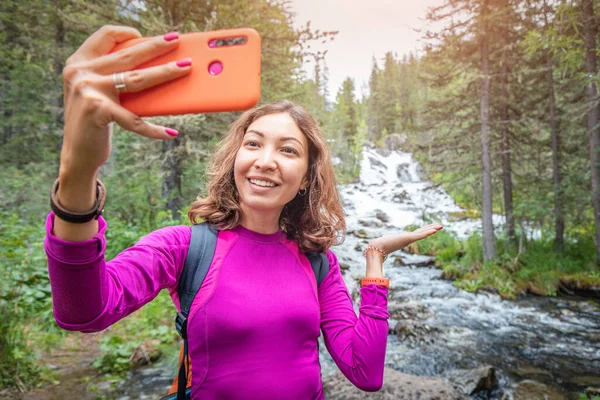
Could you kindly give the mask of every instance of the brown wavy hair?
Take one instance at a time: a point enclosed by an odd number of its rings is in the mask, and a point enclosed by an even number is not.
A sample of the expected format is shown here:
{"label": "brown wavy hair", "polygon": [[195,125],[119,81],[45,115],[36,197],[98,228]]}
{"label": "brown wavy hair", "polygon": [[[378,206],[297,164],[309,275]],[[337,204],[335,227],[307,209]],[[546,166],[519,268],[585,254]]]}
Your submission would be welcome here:
{"label": "brown wavy hair", "polygon": [[326,251],[333,245],[342,243],[345,237],[346,225],[340,196],[337,189],[335,174],[323,132],[306,109],[287,100],[282,100],[256,107],[245,112],[231,125],[228,133],[218,145],[210,160],[208,171],[207,197],[198,196],[191,206],[188,216],[193,225],[203,219],[219,230],[231,229],[241,224],[242,216],[237,188],[234,179],[234,164],[237,152],[241,146],[245,134],[249,126],[260,117],[271,114],[286,113],[293,119],[300,130],[306,137],[309,144],[308,179],[307,193],[303,197],[297,194],[294,199],[285,205],[280,216],[280,228],[286,232],[288,238],[297,241],[302,251]]}

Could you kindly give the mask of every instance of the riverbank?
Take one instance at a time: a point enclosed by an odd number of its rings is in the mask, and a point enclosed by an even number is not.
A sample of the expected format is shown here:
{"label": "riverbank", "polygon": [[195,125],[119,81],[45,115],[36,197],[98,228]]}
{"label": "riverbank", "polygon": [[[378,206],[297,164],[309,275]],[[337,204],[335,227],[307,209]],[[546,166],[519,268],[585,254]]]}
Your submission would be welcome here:
{"label": "riverbank", "polygon": [[555,249],[552,242],[544,242],[540,240],[517,244],[511,242],[506,239],[498,239],[496,243],[499,250],[498,260],[484,263],[481,239],[480,234],[473,234],[465,240],[459,240],[451,233],[442,231],[431,237],[412,245],[405,250],[414,254],[422,254],[435,257],[435,265],[443,270],[442,279],[453,280],[456,287],[470,292],[487,291],[499,294],[504,299],[515,299],[526,294],[541,296],[555,296],[559,295],[585,297],[600,300],[600,269],[594,263],[594,244],[590,237],[578,237],[567,242],[562,252]]}

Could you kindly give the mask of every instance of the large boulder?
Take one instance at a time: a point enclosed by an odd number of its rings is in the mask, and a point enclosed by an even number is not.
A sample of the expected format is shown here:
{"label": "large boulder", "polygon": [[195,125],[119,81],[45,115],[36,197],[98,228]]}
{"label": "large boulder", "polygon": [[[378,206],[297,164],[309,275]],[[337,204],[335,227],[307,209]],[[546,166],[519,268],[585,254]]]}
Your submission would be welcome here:
{"label": "large boulder", "polygon": [[441,378],[421,377],[400,373],[390,368],[385,368],[383,384],[382,388],[376,392],[366,392],[357,388],[344,376],[339,372],[335,375],[323,378],[324,397],[328,400],[433,400],[466,400],[467,398],[459,393],[448,383]]}
{"label": "large boulder", "polygon": [[447,379],[457,391],[467,396],[472,396],[484,392],[490,392],[498,387],[498,380],[495,372],[495,368],[491,366],[483,366],[476,369],[456,369],[449,371],[444,374]]}

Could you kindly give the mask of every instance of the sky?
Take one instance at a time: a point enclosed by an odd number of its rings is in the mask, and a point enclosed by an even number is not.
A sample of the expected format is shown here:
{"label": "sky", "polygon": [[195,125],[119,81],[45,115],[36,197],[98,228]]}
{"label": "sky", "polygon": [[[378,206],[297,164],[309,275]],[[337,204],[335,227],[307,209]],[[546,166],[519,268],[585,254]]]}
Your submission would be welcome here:
{"label": "sky", "polygon": [[[296,13],[295,24],[299,27],[311,20],[311,29],[325,31],[339,31],[334,41],[328,43],[322,48],[327,49],[326,62],[329,69],[329,93],[330,101],[334,99],[344,79],[349,76],[354,79],[357,98],[362,97],[362,92],[367,90],[368,81],[371,71],[373,54],[381,67],[383,57],[387,51],[396,52],[399,57],[412,51],[417,52],[421,48],[420,35],[414,29],[423,27],[427,8],[443,4],[444,0],[291,0],[291,10]],[[313,76],[314,61],[304,66],[309,78]]]}

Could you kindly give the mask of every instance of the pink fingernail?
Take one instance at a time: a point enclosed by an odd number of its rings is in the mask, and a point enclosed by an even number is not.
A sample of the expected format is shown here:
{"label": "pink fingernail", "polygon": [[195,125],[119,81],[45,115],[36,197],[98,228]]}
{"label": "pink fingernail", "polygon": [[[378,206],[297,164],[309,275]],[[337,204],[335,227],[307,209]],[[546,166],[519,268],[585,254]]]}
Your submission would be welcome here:
{"label": "pink fingernail", "polygon": [[182,59],[176,62],[176,65],[180,67],[186,67],[191,65],[192,63],[192,59],[190,58],[184,58],[186,59]]}
{"label": "pink fingernail", "polygon": [[164,40],[169,41],[171,41],[179,38],[179,35],[177,31],[173,31],[168,33],[163,36]]}
{"label": "pink fingernail", "polygon": [[172,136],[178,136],[178,131],[174,129],[170,128],[165,128],[166,133]]}

